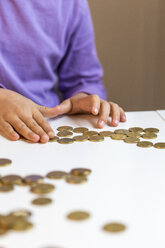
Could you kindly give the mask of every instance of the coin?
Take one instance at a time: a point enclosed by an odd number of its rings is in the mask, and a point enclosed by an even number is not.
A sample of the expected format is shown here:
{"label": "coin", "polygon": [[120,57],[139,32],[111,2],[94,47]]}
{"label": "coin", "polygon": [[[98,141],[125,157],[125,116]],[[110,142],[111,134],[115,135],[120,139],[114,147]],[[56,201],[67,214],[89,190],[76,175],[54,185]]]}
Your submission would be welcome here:
{"label": "coin", "polygon": [[52,179],[63,179],[69,174],[63,171],[51,171],[53,172],[49,172],[46,176],[47,178]]}
{"label": "coin", "polygon": [[69,220],[80,221],[85,220],[89,218],[90,218],[90,214],[88,212],[80,211],[74,211],[76,212],[71,212],[71,213],[67,215],[67,217]]}
{"label": "coin", "polygon": [[90,136],[89,139],[91,142],[99,142],[104,141],[104,136],[100,135],[95,136],[94,134],[94,136]]}
{"label": "coin", "polygon": [[56,136],[54,136],[54,137],[49,139],[49,142],[58,142],[56,141],[60,139]]}
{"label": "coin", "polygon": [[75,128],[74,127],[73,132],[78,133],[83,133],[89,130],[87,129],[89,128],[82,127],[78,127],[80,128]]}
{"label": "coin", "polygon": [[101,131],[100,134],[101,135],[105,137],[109,137],[114,133],[111,131]]}
{"label": "coin", "polygon": [[113,233],[125,231],[126,227],[126,226],[120,223],[109,223],[105,225],[104,224],[103,230],[107,232],[112,232]]}
{"label": "coin", "polygon": [[22,178],[20,176],[16,175],[8,175],[1,178],[2,183],[7,185],[20,183],[22,180]]}
{"label": "coin", "polygon": [[155,142],[154,147],[160,149],[165,149],[165,143],[163,142],[159,142],[161,143],[156,143]]}
{"label": "coin", "polygon": [[72,132],[68,131],[61,131],[57,133],[57,136],[62,137],[70,137],[74,134]]}
{"label": "coin", "polygon": [[50,204],[51,202],[52,204],[52,200],[49,198],[37,198],[38,199],[34,199],[32,202],[33,205],[37,205],[41,206]]}
{"label": "coin", "polygon": [[30,190],[32,193],[39,194],[47,194],[52,192],[55,188],[55,186],[51,184],[47,184],[41,183],[43,184],[37,184],[32,186]]}
{"label": "coin", "polygon": [[135,132],[141,132],[139,133],[143,132],[143,128],[139,127],[132,127],[128,129],[130,130],[128,131]]}
{"label": "coin", "polygon": [[82,184],[87,182],[87,178],[85,176],[77,177],[79,176],[68,175],[65,180],[66,180],[67,183],[72,184]]}
{"label": "coin", "polygon": [[78,142],[81,142],[88,141],[88,136],[83,135],[81,136],[74,136],[73,139]]}
{"label": "coin", "polygon": [[153,139],[157,138],[157,135],[154,133],[146,133],[142,135],[142,138],[145,139]]}
{"label": "coin", "polygon": [[130,132],[126,135],[129,137],[136,138],[140,138],[141,136],[142,135],[138,132]]}
{"label": "coin", "polygon": [[116,134],[126,134],[126,135],[130,132],[126,129],[117,129],[113,132]]}
{"label": "coin", "polygon": [[130,143],[136,143],[140,141],[140,140],[141,139],[132,137],[128,137],[126,138],[125,138],[124,142],[132,144]]}
{"label": "coin", "polygon": [[7,166],[11,165],[12,161],[10,159],[2,158],[0,160],[0,167]]}
{"label": "coin", "polygon": [[29,175],[27,176],[23,179],[26,184],[30,185],[36,183],[42,183],[44,178],[42,176],[38,175]]}
{"label": "coin", "polygon": [[89,137],[90,136],[98,135],[98,132],[94,131],[86,131],[82,134],[87,136]]}
{"label": "coin", "polygon": [[33,214],[29,211],[25,210],[16,210],[18,211],[14,211],[9,214],[15,217],[20,217],[27,218],[31,216]]}
{"label": "coin", "polygon": [[74,141],[74,139],[68,138],[61,138],[63,139],[59,139],[57,142],[61,144],[72,144]]}
{"label": "coin", "polygon": [[145,131],[143,132],[148,133],[159,133],[159,129],[155,128],[147,128],[143,130]]}
{"label": "coin", "polygon": [[137,145],[139,147],[146,148],[154,146],[153,145],[153,143],[152,142],[144,141],[140,141],[142,142],[138,142]]}
{"label": "coin", "polygon": [[13,230],[18,231],[23,231],[31,229],[33,227],[32,223],[24,219],[19,219],[21,220],[17,220],[16,223],[15,221],[12,227]]}
{"label": "coin", "polygon": [[0,185],[0,192],[4,192],[4,193],[12,191],[14,189],[13,185]]}
{"label": "coin", "polygon": [[87,175],[91,174],[91,170],[86,168],[74,168],[76,169],[72,169],[70,173],[71,175],[76,176],[89,176]]}
{"label": "coin", "polygon": [[7,229],[5,229],[1,227],[0,228],[0,236],[2,236],[6,234],[7,233]]}
{"label": "coin", "polygon": [[56,129],[59,131],[72,131],[74,129],[70,126],[61,126]]}
{"label": "coin", "polygon": [[123,140],[127,137],[126,136],[125,134],[113,134],[112,136],[111,134],[111,139],[116,140]]}

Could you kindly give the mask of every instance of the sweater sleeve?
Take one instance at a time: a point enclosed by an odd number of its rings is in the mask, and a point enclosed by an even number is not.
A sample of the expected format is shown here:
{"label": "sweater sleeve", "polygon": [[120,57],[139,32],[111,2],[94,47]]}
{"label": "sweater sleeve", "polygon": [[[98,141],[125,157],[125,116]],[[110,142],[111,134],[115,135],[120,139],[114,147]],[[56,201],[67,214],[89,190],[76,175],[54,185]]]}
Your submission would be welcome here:
{"label": "sweater sleeve", "polygon": [[106,99],[106,93],[105,88],[102,82],[103,70],[98,59],[95,45],[94,36],[94,31],[89,8],[87,0],[81,0],[81,3],[77,12],[77,15],[74,27],[70,36],[67,49],[65,55],[62,60],[57,71],[59,79],[59,89],[62,93],[63,99],[67,99],[76,94],[82,92],[89,94],[97,94],[101,99]]}

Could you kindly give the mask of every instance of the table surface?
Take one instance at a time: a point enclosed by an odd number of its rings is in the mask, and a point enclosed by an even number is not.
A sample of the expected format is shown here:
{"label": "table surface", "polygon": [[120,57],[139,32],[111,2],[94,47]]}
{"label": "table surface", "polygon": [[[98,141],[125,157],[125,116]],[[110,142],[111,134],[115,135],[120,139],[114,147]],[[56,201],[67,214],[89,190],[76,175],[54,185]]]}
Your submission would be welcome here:
{"label": "table surface", "polygon": [[[92,173],[89,177],[89,183],[81,185],[71,185],[61,181],[45,180],[56,185],[56,189],[50,196],[54,202],[50,205],[46,207],[42,207],[32,206],[31,201],[36,197],[27,188],[16,187],[15,191],[6,194],[0,193],[0,205],[1,213],[5,214],[11,211],[19,209],[27,209],[33,212],[31,219],[35,226],[32,230],[21,233],[11,232],[5,236],[0,237],[0,246],[7,248],[77,248],[110,248],[108,247],[119,248],[124,247],[131,248],[148,247],[153,248],[157,247],[164,248],[165,244],[164,226],[165,220],[165,150],[161,150],[153,148],[140,148],[133,144],[127,144],[121,141],[115,141],[108,138],[103,142],[99,143],[93,143],[88,141],[83,143],[76,143],[69,145],[61,145],[57,143],[37,144],[31,144],[21,141],[11,142],[1,137],[0,139],[1,157],[11,158],[13,162],[12,166],[0,168],[0,175],[5,175],[14,173],[23,176],[31,174],[40,174],[44,176],[49,172],[53,170],[64,170],[68,172],[73,168],[78,167],[86,167],[91,169]],[[127,112],[127,123],[120,123],[119,128],[128,128],[132,126],[149,127],[156,127],[160,129],[158,137],[154,142],[165,141],[165,121],[160,117],[156,111],[148,112]],[[72,125],[73,127],[84,126],[94,129],[96,121],[96,117],[86,116],[65,116],[50,121],[51,126],[55,129],[61,125]],[[114,222],[122,222],[127,226],[127,230],[119,234],[110,234],[102,231],[102,226],[108,222]],[[67,220],[66,215],[70,212],[75,210],[83,210],[91,213],[91,219],[79,223]],[[114,130],[115,128],[107,126],[103,130]]]}
{"label": "table surface", "polygon": [[165,110],[157,110],[157,112],[161,117],[165,122]]}

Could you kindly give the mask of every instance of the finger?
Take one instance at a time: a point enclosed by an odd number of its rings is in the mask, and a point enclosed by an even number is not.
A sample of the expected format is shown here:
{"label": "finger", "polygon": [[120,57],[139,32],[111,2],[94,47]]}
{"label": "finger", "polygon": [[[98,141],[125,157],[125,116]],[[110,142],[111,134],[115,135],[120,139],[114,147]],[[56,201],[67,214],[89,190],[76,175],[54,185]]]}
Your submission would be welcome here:
{"label": "finger", "polygon": [[8,122],[2,121],[0,124],[0,131],[1,135],[5,137],[10,140],[15,141],[19,139],[20,138],[19,134],[15,132],[13,128]]}
{"label": "finger", "polygon": [[56,106],[53,108],[44,107],[44,106],[37,105],[37,109],[41,112],[44,117],[53,118],[51,117],[56,117],[57,116],[58,106]]}
{"label": "finger", "polygon": [[72,108],[72,104],[70,99],[68,99],[64,101],[59,105],[57,107],[57,115],[60,115],[65,114],[71,112]]}
{"label": "finger", "polygon": [[21,118],[24,123],[25,123],[27,127],[40,137],[40,141],[41,143],[45,143],[48,142],[49,138],[49,137],[39,124],[31,117],[23,117],[25,118]]}
{"label": "finger", "polygon": [[122,122],[126,122],[126,115],[123,109],[121,107],[120,110],[120,121]]}
{"label": "finger", "polygon": [[26,126],[24,122],[17,117],[14,119],[10,120],[10,123],[14,128],[17,132],[27,139],[33,142],[38,142],[40,138],[37,134],[36,134],[30,129]]}
{"label": "finger", "polygon": [[120,119],[120,109],[118,105],[114,103],[110,103],[111,105],[111,109],[112,123],[113,126],[118,126]]}
{"label": "finger", "polygon": [[94,115],[98,115],[98,114],[100,110],[100,106],[101,102],[99,96],[95,95],[92,95],[91,98],[91,102],[92,100],[91,104],[92,108],[91,109],[91,113]]}
{"label": "finger", "polygon": [[101,104],[99,117],[98,122],[97,124],[99,128],[103,128],[105,124],[106,124],[109,117],[110,111],[110,104],[108,102],[104,101],[102,101]]}
{"label": "finger", "polygon": [[54,133],[53,129],[51,128],[49,124],[45,119],[42,114],[38,111],[34,113],[33,116],[33,117],[42,130],[42,131],[44,130],[49,137],[49,138],[53,138],[55,134]]}

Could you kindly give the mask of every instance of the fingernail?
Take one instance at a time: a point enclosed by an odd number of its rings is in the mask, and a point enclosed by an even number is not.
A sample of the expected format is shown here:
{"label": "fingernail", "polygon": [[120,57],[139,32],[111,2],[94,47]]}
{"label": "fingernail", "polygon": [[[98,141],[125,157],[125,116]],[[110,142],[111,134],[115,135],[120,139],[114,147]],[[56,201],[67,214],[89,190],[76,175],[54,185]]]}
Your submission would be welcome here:
{"label": "fingernail", "polygon": [[35,139],[39,139],[39,136],[36,134],[32,133],[31,135],[30,133],[31,138],[37,140]]}
{"label": "fingernail", "polygon": [[49,137],[52,138],[54,137],[54,133],[55,132],[51,131],[49,132],[48,133]]}
{"label": "fingernail", "polygon": [[103,127],[105,124],[105,122],[104,121],[100,121],[100,125]]}
{"label": "fingernail", "polygon": [[118,120],[115,120],[113,121],[117,126],[119,122],[118,121]]}
{"label": "fingernail", "polygon": [[46,142],[50,139],[49,138],[48,135],[44,134],[41,138],[41,141]]}
{"label": "fingernail", "polygon": [[98,114],[98,110],[95,106],[93,109],[94,114]]}

